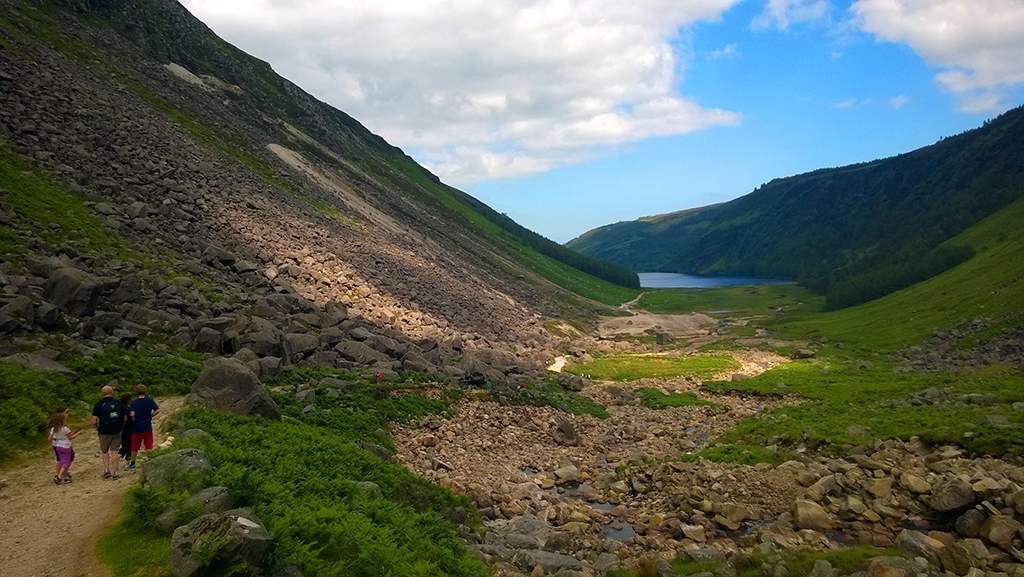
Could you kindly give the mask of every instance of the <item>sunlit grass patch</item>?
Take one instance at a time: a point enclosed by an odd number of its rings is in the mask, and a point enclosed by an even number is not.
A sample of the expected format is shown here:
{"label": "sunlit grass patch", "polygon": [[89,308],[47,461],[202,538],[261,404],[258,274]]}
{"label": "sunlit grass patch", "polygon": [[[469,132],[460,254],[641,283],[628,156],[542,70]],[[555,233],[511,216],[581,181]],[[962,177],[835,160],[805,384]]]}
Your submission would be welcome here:
{"label": "sunlit grass patch", "polygon": [[703,379],[731,370],[740,368],[740,364],[730,356],[708,355],[674,357],[632,354],[617,354],[598,358],[590,363],[573,365],[570,369],[574,372],[588,374],[592,379],[615,381],[633,381],[645,378],[668,378],[691,377]]}
{"label": "sunlit grass patch", "polygon": [[[809,401],[762,412],[742,420],[719,438],[720,443],[802,445],[827,448],[861,444],[868,440],[857,432],[867,430],[871,438],[906,440],[916,435],[934,443],[957,443],[977,453],[995,455],[1024,453],[1024,413],[1013,410],[1012,404],[1024,400],[1024,374],[1019,372],[962,375],[894,373],[888,363],[880,362],[875,368],[861,369],[859,364],[832,365],[824,372],[826,364],[798,361],[781,365],[750,380],[705,383],[704,388],[718,393],[743,392],[796,395]],[[962,397],[971,393],[993,394],[998,402],[994,405],[967,404]],[[936,404],[913,403],[915,396],[927,389],[938,390],[943,398]],[[1005,417],[1007,425],[985,424],[992,416]]]}
{"label": "sunlit grass patch", "polygon": [[733,463],[747,465],[754,465],[758,463],[769,463],[777,465],[795,458],[795,453],[783,450],[774,450],[758,445],[730,444],[720,444],[689,455],[684,455],[681,460],[691,462],[701,457],[710,461],[721,463]]}
{"label": "sunlit grass patch", "polygon": [[575,415],[590,415],[599,419],[607,419],[610,415],[605,407],[578,393],[567,390],[552,381],[547,383],[527,385],[525,390],[515,392],[510,400],[510,403],[537,406],[550,406]]}

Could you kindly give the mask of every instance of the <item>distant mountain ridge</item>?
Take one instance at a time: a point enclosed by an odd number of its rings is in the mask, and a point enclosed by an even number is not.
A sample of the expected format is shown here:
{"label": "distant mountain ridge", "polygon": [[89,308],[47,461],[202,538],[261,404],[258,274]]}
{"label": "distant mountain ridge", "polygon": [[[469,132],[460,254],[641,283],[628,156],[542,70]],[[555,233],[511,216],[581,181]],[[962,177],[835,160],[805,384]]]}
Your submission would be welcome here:
{"label": "distant mountain ridge", "polygon": [[828,294],[832,308],[863,302],[927,278],[971,256],[969,249],[939,245],[1024,195],[1024,106],[1010,111],[980,127],[911,152],[879,160],[776,179],[742,197],[726,203],[609,225],[585,233],[566,245],[576,251],[638,270],[719,275],[747,275],[796,279],[815,290]]}

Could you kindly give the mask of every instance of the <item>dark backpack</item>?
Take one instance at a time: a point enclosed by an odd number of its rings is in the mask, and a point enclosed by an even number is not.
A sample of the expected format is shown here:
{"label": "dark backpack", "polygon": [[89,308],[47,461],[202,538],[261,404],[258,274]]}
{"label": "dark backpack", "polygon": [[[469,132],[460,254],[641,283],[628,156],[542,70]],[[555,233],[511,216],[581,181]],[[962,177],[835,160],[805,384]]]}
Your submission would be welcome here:
{"label": "dark backpack", "polygon": [[104,399],[101,405],[98,418],[98,431],[105,434],[113,434],[120,431],[124,423],[124,419],[127,413],[124,405],[114,398]]}

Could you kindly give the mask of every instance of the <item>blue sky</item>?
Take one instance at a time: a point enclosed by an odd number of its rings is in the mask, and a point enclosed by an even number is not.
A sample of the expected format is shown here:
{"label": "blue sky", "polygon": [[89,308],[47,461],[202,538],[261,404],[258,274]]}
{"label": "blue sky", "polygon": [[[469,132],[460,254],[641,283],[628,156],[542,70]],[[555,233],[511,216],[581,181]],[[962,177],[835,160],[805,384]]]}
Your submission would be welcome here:
{"label": "blue sky", "polygon": [[971,128],[1024,101],[1024,0],[657,0],[481,0],[369,3],[344,0],[183,0],[186,7],[228,41],[271,64],[276,71],[323,100],[347,112],[442,177],[525,226],[561,243],[603,224],[731,200],[776,177],[899,154]]}

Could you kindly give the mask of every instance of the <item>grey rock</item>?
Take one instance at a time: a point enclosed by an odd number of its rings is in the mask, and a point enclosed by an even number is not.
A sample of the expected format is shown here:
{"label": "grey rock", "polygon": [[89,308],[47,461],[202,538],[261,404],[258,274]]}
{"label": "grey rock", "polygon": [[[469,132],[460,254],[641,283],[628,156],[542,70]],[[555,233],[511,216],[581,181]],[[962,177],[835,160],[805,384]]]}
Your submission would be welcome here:
{"label": "grey rock", "polygon": [[231,509],[231,499],[228,487],[218,486],[206,488],[191,496],[186,502],[186,507],[190,509],[198,506],[202,506],[202,514],[221,513]]}
{"label": "grey rock", "polygon": [[172,577],[192,577],[222,575],[231,567],[242,565],[250,572],[259,571],[272,540],[265,527],[251,511],[244,509],[237,509],[231,511],[200,516],[189,524],[176,529],[171,539],[169,562]]}
{"label": "grey rock", "polygon": [[951,512],[962,511],[974,505],[975,499],[974,492],[969,484],[959,478],[955,478],[935,488],[929,501],[930,506],[935,510],[941,512]]}
{"label": "grey rock", "polygon": [[179,510],[175,502],[167,505],[161,513],[155,518],[154,525],[158,533],[162,535],[171,535],[178,526],[176,521],[179,514]]}
{"label": "grey rock", "polygon": [[217,410],[227,411],[237,415],[256,415],[270,419],[279,420],[281,416],[279,409],[256,375],[246,366],[234,358],[216,357],[207,361],[202,372],[192,386],[191,392],[186,399],[186,403],[196,403]]}
{"label": "grey rock", "polygon": [[976,508],[973,508],[968,510],[956,520],[955,527],[957,534],[964,538],[978,538],[981,534],[981,528],[987,518],[985,514]]}
{"label": "grey rock", "polygon": [[214,438],[209,433],[201,429],[193,428],[182,432],[179,438],[184,441],[186,440],[190,441],[205,442]]}
{"label": "grey rock", "polygon": [[572,422],[561,416],[552,432],[552,434],[556,442],[562,445],[575,446],[579,444],[579,440]]}
{"label": "grey rock", "polygon": [[70,314],[77,316],[86,316],[94,314],[97,308],[103,288],[102,282],[96,277],[78,269],[66,267],[56,270],[49,278],[43,293],[43,297]]}
{"label": "grey rock", "polygon": [[943,543],[920,532],[907,529],[904,529],[897,537],[893,544],[896,549],[913,557],[922,557],[928,560],[930,564],[939,566],[941,562],[939,557],[940,551],[944,546]]}
{"label": "grey rock", "polygon": [[52,303],[44,301],[35,307],[34,318],[34,322],[43,329],[48,331],[53,330],[59,327],[61,323],[61,318],[60,309]]}
{"label": "grey rock", "polygon": [[141,470],[140,483],[145,486],[149,486],[157,490],[167,489],[173,491],[179,491],[183,490],[194,491],[199,489],[213,470],[207,454],[199,449],[189,448],[158,456],[145,463]]}
{"label": "grey rock", "polygon": [[19,364],[32,370],[51,373],[64,374],[74,377],[74,371],[55,361],[47,357],[33,353],[29,354],[19,353],[2,358],[4,362]]}
{"label": "grey rock", "polygon": [[304,357],[317,349],[320,341],[316,335],[305,333],[289,333],[284,336],[285,351],[288,358],[293,360]]}
{"label": "grey rock", "polygon": [[386,361],[390,361],[390,357],[368,346],[362,342],[347,340],[336,345],[335,350],[340,354],[343,359],[365,366],[370,366],[377,362]]}
{"label": "grey rock", "polygon": [[829,516],[826,510],[816,503],[806,500],[798,500],[794,502],[793,513],[795,526],[802,529],[810,529],[821,532],[832,529],[835,523]]}
{"label": "grey rock", "polygon": [[237,259],[235,255],[219,247],[211,245],[204,251],[203,256],[204,261],[210,263],[217,262],[225,266],[229,266],[235,263]]}
{"label": "grey rock", "polygon": [[581,376],[570,373],[564,372],[559,374],[559,378],[558,378],[560,386],[561,386],[567,390],[578,392],[583,390],[583,380]]}
{"label": "grey rock", "polygon": [[192,349],[198,352],[219,355],[222,351],[222,334],[210,327],[202,327],[192,343]]}
{"label": "grey rock", "polygon": [[579,569],[584,567],[584,563],[574,557],[562,554],[540,550],[524,549],[515,553],[512,559],[513,563],[524,568],[532,568],[537,566],[541,566],[546,574],[553,574],[566,569]]}
{"label": "grey rock", "polygon": [[24,331],[30,331],[35,320],[35,312],[32,300],[25,296],[18,296],[0,308],[0,332],[5,333],[11,333],[19,330]]}

